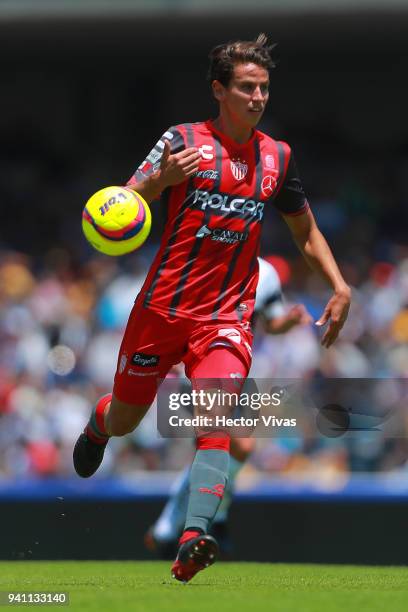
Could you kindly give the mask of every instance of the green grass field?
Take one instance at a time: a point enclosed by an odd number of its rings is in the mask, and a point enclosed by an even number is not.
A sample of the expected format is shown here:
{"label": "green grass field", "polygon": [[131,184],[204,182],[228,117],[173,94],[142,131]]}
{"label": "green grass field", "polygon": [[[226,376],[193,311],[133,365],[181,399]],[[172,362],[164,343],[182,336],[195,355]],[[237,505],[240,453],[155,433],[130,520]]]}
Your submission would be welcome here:
{"label": "green grass field", "polygon": [[[161,611],[243,611],[251,612],[268,610],[305,612],[358,611],[405,612],[408,608],[408,568],[266,564],[250,563],[219,563],[199,574],[187,586],[177,582],[169,577],[169,563],[159,562],[0,562],[0,591],[64,591],[69,593],[70,606],[46,606],[55,609],[94,611],[102,612],[114,610]],[[20,609],[29,606],[20,605],[12,607]]]}

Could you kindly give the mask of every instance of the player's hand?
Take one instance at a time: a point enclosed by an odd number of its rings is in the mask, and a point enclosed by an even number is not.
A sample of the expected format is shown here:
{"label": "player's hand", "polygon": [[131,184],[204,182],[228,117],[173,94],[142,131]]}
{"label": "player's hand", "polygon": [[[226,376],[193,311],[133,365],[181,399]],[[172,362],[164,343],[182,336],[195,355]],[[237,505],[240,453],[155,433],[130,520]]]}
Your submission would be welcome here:
{"label": "player's hand", "polygon": [[315,324],[320,327],[329,322],[329,325],[322,338],[321,342],[322,346],[329,348],[335,341],[347,318],[350,306],[351,296],[351,292],[349,288],[333,295],[326,306],[322,316]]}
{"label": "player's hand", "polygon": [[281,316],[264,320],[264,327],[266,332],[272,334],[282,334],[289,331],[296,326],[302,326],[310,324],[313,320],[311,316],[303,304],[294,304],[287,312]]}
{"label": "player's hand", "polygon": [[164,140],[164,147],[160,167],[162,181],[167,186],[176,185],[182,182],[194,174],[198,170],[201,157],[200,153],[196,147],[190,147],[180,152],[173,155],[171,153],[171,148],[168,140]]}

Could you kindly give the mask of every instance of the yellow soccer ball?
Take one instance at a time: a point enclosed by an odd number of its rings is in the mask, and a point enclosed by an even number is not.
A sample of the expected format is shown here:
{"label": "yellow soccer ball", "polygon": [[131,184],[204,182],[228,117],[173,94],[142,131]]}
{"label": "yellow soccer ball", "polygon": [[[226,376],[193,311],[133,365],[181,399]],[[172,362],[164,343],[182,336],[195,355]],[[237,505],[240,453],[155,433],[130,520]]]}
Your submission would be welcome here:
{"label": "yellow soccer ball", "polygon": [[116,186],[111,186],[100,190],[91,197],[86,204],[82,216],[82,227],[86,238],[93,247],[104,254],[115,256],[122,255],[136,250],[144,243],[150,232],[151,226],[151,212],[145,200],[137,193],[127,188]]}

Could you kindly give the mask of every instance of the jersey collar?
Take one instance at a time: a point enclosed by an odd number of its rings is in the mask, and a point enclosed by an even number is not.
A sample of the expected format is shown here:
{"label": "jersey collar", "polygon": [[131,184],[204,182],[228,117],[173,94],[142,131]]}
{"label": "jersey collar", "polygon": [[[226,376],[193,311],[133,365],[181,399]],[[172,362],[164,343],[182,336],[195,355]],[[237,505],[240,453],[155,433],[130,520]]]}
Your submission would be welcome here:
{"label": "jersey collar", "polygon": [[253,144],[254,141],[257,135],[257,130],[254,129],[251,138],[247,142],[243,143],[238,143],[227,135],[216,128],[215,127],[212,119],[206,120],[206,125],[209,130],[213,132],[219,136],[221,140],[225,141],[229,144],[236,149],[243,149]]}

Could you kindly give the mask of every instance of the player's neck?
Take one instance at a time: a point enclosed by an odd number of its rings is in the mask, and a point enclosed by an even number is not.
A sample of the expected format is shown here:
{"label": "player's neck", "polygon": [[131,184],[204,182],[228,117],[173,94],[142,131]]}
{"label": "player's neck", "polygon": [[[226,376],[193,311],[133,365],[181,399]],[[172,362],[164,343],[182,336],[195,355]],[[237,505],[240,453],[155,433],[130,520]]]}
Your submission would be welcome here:
{"label": "player's neck", "polygon": [[253,129],[249,127],[245,126],[238,125],[232,121],[229,117],[221,113],[213,122],[215,128],[219,131],[225,134],[234,141],[238,144],[243,144],[249,141],[253,134]]}

